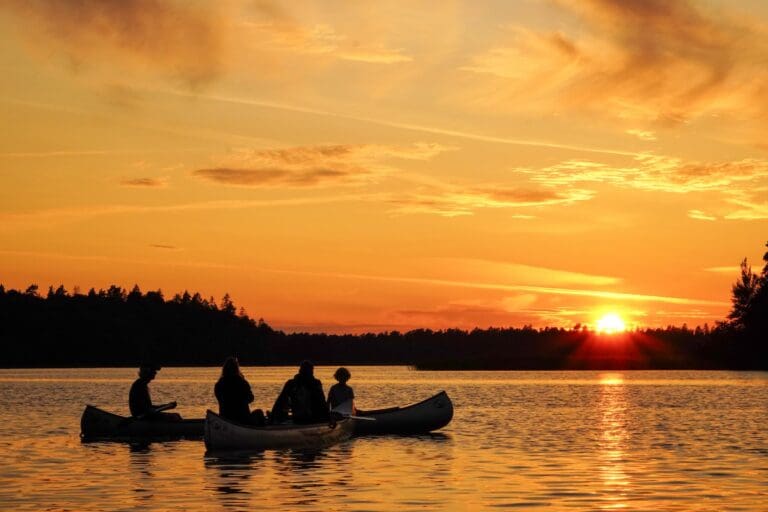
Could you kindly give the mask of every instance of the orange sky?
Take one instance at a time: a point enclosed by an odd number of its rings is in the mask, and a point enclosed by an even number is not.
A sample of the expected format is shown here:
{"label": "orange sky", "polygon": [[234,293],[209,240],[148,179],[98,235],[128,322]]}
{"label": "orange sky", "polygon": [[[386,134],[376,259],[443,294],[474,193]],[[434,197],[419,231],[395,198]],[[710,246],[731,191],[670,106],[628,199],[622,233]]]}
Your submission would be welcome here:
{"label": "orange sky", "polygon": [[414,328],[592,324],[606,311],[618,312],[630,326],[713,323],[728,312],[730,286],[745,255],[758,264],[768,233],[768,6],[765,2],[577,0],[500,2],[304,2],[234,1],[213,2],[9,0],[0,6],[0,123],[0,281],[8,287],[63,285],[69,289],[138,284],[144,290],[161,288],[168,295],[187,289],[218,298],[227,292],[252,315],[280,329],[344,332]]}

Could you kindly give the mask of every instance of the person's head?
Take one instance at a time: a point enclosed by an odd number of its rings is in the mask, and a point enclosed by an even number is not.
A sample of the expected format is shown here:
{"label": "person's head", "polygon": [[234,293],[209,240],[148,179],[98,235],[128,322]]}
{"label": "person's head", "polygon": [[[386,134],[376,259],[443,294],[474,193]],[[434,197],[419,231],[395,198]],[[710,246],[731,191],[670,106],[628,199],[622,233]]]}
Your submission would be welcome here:
{"label": "person's head", "polygon": [[238,359],[235,357],[228,357],[225,361],[222,367],[221,377],[242,377]]}
{"label": "person's head", "polygon": [[149,363],[142,363],[139,369],[139,378],[149,381],[153,380],[160,369],[160,367],[156,365]]}
{"label": "person's head", "polygon": [[340,383],[345,384],[351,377],[349,370],[344,367],[341,367],[336,370],[334,374],[334,378]]}
{"label": "person's head", "polygon": [[314,365],[309,360],[305,360],[300,364],[299,371],[299,375],[303,377],[313,377]]}

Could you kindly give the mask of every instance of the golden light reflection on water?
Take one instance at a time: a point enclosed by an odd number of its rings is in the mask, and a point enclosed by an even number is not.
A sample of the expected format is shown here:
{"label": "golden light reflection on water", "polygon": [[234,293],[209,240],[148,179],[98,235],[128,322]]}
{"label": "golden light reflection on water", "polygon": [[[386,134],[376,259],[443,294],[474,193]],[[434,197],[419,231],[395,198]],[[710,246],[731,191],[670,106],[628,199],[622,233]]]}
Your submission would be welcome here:
{"label": "golden light reflection on water", "polygon": [[[411,437],[386,436],[357,438],[315,454],[283,451],[217,456],[207,454],[201,441],[176,441],[137,446],[114,443],[81,443],[77,436],[84,403],[91,402],[112,411],[127,413],[126,393],[135,369],[0,370],[0,377],[0,511],[78,510],[82,512],[200,510],[251,510],[264,507],[276,510],[487,510],[505,508],[520,510],[650,510],[665,512],[738,510],[765,512],[765,495],[768,411],[765,407],[768,377],[765,373],[681,372],[415,372],[407,368],[352,367],[355,392],[363,406],[413,403],[444,387],[455,402],[455,420],[438,435]],[[152,385],[153,399],[180,401],[179,409],[186,417],[199,417],[206,408],[216,407],[212,387],[219,368],[165,368]],[[246,368],[259,405],[266,405],[296,368]],[[331,381],[332,367],[320,367],[317,373],[326,385]],[[102,383],[107,376],[121,381]],[[27,380],[2,382],[9,377]],[[37,380],[54,377],[62,382]]]}
{"label": "golden light reflection on water", "polygon": [[607,373],[599,375],[599,381],[601,385],[599,407],[601,420],[600,424],[601,434],[599,443],[600,461],[600,471],[604,489],[604,496],[605,502],[601,504],[600,509],[622,509],[627,507],[626,499],[630,488],[630,481],[625,471],[625,452],[628,439],[627,420],[627,401],[623,375],[619,373]]}

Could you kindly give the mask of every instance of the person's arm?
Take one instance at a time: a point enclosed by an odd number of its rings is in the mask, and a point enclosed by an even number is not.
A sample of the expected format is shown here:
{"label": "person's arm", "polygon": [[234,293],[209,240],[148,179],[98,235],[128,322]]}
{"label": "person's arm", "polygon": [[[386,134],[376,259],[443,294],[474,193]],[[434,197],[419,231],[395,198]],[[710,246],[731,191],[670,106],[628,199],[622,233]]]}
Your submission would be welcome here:
{"label": "person's arm", "polygon": [[291,382],[290,380],[285,383],[283,388],[274,403],[271,412],[275,421],[282,421],[288,417],[290,386]]}
{"label": "person's arm", "polygon": [[312,414],[317,414],[318,416],[324,418],[329,416],[329,410],[326,404],[325,394],[323,390],[322,385],[320,381],[316,379],[315,386],[313,391],[312,404],[312,408],[317,411]]}
{"label": "person's arm", "polygon": [[244,383],[244,387],[246,402],[249,404],[253,402],[254,401],[254,397],[251,386],[250,385],[247,381],[243,381]]}
{"label": "person's arm", "polygon": [[221,387],[220,380],[219,382],[218,380],[214,386],[214,395],[216,399],[220,402],[221,400]]}

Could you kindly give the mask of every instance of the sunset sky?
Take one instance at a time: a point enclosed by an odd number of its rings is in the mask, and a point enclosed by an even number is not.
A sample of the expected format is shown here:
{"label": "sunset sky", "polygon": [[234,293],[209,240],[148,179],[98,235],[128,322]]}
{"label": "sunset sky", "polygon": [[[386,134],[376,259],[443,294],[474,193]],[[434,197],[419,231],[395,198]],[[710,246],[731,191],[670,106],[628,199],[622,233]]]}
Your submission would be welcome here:
{"label": "sunset sky", "polygon": [[251,315],[283,330],[351,332],[453,327],[592,324],[607,311],[620,315],[629,326],[701,325],[725,318],[731,286],[745,255],[759,269],[768,231],[768,1],[703,1],[535,0],[472,2],[348,2],[190,1],[6,0],[0,4],[0,282],[9,287],[64,285],[68,290],[138,285],[145,291],[161,288],[167,297],[186,289],[219,299],[226,292]]}

